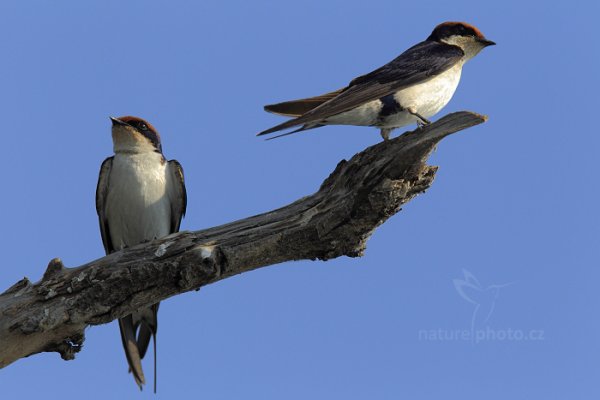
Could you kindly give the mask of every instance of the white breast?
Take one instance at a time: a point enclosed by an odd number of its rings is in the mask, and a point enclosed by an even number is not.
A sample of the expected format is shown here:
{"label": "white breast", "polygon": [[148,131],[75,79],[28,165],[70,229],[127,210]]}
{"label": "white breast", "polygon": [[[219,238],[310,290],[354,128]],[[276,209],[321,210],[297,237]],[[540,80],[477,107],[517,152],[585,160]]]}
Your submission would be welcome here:
{"label": "white breast", "polygon": [[155,153],[129,154],[118,153],[114,156],[105,207],[111,241],[117,250],[170,234],[170,202],[167,192],[167,163],[163,162],[162,155]]}
{"label": "white breast", "polygon": [[425,82],[409,87],[398,92],[394,96],[399,103],[405,108],[413,108],[421,115],[427,118],[433,116],[443,108],[451,99],[457,87],[460,80],[462,68],[462,63],[458,63],[452,68]]}

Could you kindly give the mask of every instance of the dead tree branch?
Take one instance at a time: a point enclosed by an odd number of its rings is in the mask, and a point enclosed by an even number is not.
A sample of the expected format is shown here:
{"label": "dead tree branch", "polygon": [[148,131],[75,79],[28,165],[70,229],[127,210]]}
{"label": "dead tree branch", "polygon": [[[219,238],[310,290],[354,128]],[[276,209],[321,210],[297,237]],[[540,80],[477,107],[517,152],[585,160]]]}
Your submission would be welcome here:
{"label": "dead tree branch", "polygon": [[437,167],[425,165],[427,157],[440,140],[450,134],[484,122],[486,117],[468,112],[456,112],[419,130],[406,133],[395,139],[379,143],[355,155],[348,161],[342,160],[317,192],[279,209],[220,226],[196,232],[187,231],[118,252],[75,268],[65,268],[59,259],[52,260],[40,281],[33,285],[26,277],[0,295],[0,368],[28,355],[48,351],[59,352],[63,359],[72,359],[82,346],[85,326],[108,323],[137,309],[240,273],[290,260],[315,259],[326,260],[344,255],[351,257],[362,256],[371,233],[417,194],[422,193],[432,184]]}

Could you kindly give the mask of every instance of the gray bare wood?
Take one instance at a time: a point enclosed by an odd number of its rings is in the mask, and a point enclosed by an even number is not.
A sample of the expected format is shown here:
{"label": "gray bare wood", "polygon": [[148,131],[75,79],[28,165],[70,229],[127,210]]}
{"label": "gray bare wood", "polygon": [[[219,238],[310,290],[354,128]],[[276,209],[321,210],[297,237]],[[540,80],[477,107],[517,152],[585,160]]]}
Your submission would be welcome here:
{"label": "gray bare wood", "polygon": [[51,260],[41,280],[35,284],[24,278],[0,295],[0,369],[21,358],[41,352],[58,352],[64,360],[72,360],[83,345],[85,327],[106,323],[171,297],[247,271],[292,260],[328,260],[339,256],[360,257],[365,250],[367,240],[376,228],[399,211],[402,205],[427,189],[433,182],[437,167],[426,165],[426,160],[439,141],[448,135],[484,122],[487,117],[469,112],[455,112],[419,130],[405,133],[397,138],[374,145],[355,155],[348,161],[342,160],[314,194],[302,198],[282,208],[223,225],[199,231],[185,231],[117,252],[75,268],[65,268],[59,259]]}

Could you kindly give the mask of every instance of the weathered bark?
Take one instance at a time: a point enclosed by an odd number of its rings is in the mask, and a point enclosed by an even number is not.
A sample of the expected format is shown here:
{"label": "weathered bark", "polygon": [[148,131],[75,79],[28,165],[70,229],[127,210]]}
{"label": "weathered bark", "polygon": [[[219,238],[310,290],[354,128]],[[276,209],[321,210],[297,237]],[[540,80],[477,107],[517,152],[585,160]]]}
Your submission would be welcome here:
{"label": "weathered bark", "polygon": [[485,117],[469,112],[457,112],[419,130],[406,133],[396,139],[376,144],[357,154],[348,161],[342,160],[316,193],[279,209],[224,225],[196,232],[186,231],[115,253],[76,268],[64,268],[59,258],[51,261],[41,281],[32,284],[26,277],[0,295],[0,368],[29,355],[46,351],[58,351],[64,359],[72,359],[82,346],[85,326],[106,323],[164,299],[246,271],[291,260],[312,259],[326,260],[344,255],[352,257],[362,256],[368,238],[374,229],[400,210],[401,205],[423,192],[432,184],[437,167],[425,165],[426,158],[439,141],[447,135],[484,122]]}

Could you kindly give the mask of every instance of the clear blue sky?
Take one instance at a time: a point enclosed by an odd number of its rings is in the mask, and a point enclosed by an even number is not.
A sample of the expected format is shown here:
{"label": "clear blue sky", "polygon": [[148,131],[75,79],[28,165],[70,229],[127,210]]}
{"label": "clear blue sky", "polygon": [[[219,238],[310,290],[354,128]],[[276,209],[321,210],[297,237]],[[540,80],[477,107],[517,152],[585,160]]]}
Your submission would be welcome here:
{"label": "clear blue sky", "polygon": [[[159,394],[154,398],[149,387],[140,394],[127,370],[116,323],[88,328],[84,348],[75,361],[65,362],[55,353],[26,358],[0,371],[0,398],[74,398],[333,399],[591,399],[600,395],[599,238],[598,135],[597,120],[600,61],[598,53],[597,2],[483,1],[206,1],[199,2],[111,1],[3,1],[0,6],[2,144],[0,214],[2,219],[0,284],[3,291],[24,276],[37,281],[51,257],[61,257],[67,266],[77,266],[104,255],[93,202],[100,162],[112,153],[109,116],[136,115],[149,119],[162,135],[165,155],[183,163],[190,203],[181,229],[202,229],[272,209],[314,192],[339,161],[381,140],[374,128],[327,127],[268,143],[253,135],[283,120],[261,111],[264,104],[331,91],[394,58],[408,47],[427,37],[437,23],[447,20],[470,21],[497,43],[466,65],[457,93],[443,113],[467,109],[490,115],[489,122],[446,139],[429,160],[440,168],[434,185],[376,231],[363,258],[287,263],[248,273],[163,302],[159,316]],[[487,335],[480,341],[452,333],[472,330]]]}

